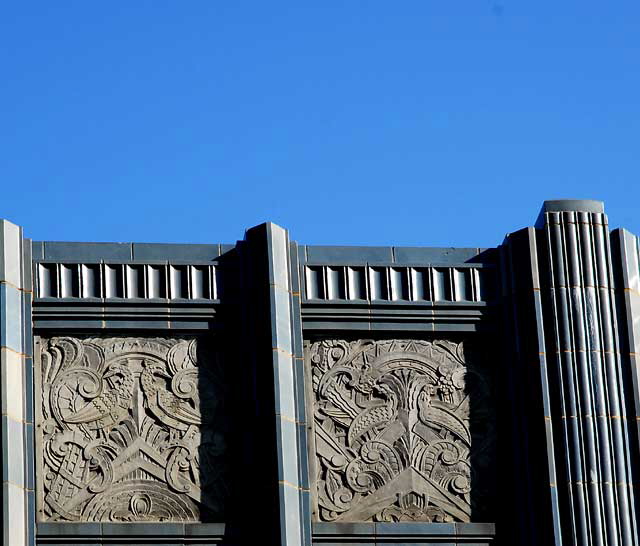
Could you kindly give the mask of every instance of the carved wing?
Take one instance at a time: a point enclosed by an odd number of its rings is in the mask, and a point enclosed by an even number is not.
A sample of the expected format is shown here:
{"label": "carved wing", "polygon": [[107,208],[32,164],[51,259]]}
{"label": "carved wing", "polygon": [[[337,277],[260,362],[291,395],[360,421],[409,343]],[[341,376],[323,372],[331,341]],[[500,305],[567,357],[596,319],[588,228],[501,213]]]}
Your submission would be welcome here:
{"label": "carved wing", "polygon": [[378,425],[387,423],[393,419],[395,411],[391,408],[387,404],[370,408],[369,408],[358,415],[351,424],[348,435],[350,445],[363,434]]}
{"label": "carved wing", "polygon": [[158,405],[161,410],[165,412],[168,417],[178,420],[191,425],[200,425],[202,422],[201,413],[190,405],[188,399],[181,399],[166,391],[162,391],[158,393]]}
{"label": "carved wing", "polygon": [[65,421],[72,424],[89,423],[100,419],[109,413],[109,409],[99,399],[95,399],[73,414],[66,416]]}
{"label": "carved wing", "polygon": [[433,405],[431,405],[423,411],[420,416],[421,420],[426,423],[431,427],[435,426],[440,426],[454,433],[468,444],[469,446],[471,442],[469,431],[465,423],[454,414],[447,410]]}

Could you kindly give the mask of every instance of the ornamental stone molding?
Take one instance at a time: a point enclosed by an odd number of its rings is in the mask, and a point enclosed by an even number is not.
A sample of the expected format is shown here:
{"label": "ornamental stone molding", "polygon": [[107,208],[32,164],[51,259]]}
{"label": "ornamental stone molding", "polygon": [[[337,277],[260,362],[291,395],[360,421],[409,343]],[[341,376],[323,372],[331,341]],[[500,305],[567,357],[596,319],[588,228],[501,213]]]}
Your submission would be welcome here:
{"label": "ornamental stone molding", "polygon": [[52,337],[39,339],[35,366],[41,394],[37,401],[38,481],[38,515],[40,521],[81,522],[192,522],[215,520],[223,515],[227,488],[225,484],[226,419],[225,410],[225,383],[216,354],[205,345],[202,339],[126,337],[94,338]]}
{"label": "ornamental stone molding", "polygon": [[445,340],[430,341],[393,339],[384,341],[327,339],[307,345],[306,357],[311,379],[313,426],[310,457],[315,468],[316,518],[322,521],[349,522],[379,521],[468,522],[485,517],[494,456],[494,415],[488,374],[472,360],[466,357],[463,344]]}
{"label": "ornamental stone molding", "polygon": [[640,481],[640,238],[624,229],[610,229],[602,202],[583,200],[546,201],[536,223],[508,234],[493,247],[446,248],[393,246],[359,247],[300,244],[285,229],[270,222],[249,228],[237,243],[170,244],[32,241],[21,227],[0,219],[0,380],[3,514],[0,534],[2,546],[138,544],[198,544],[308,546],[319,544],[395,544],[640,546],[640,505],[636,486]]}

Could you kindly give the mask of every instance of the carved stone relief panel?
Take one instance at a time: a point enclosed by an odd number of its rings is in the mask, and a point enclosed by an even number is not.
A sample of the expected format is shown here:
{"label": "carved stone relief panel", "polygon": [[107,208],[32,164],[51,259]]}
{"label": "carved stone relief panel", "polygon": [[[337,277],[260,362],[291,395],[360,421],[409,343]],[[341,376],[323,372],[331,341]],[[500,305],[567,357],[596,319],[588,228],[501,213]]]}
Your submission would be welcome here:
{"label": "carved stone relief panel", "polygon": [[333,339],[306,344],[307,372],[312,381],[307,386],[310,413],[313,417],[313,430],[310,443],[310,466],[315,479],[314,517],[322,521],[384,521],[463,522],[488,520],[494,479],[495,420],[488,374],[465,353],[463,344],[445,340],[425,341],[418,340],[350,341]]}
{"label": "carved stone relief panel", "polygon": [[91,522],[190,521],[221,521],[226,497],[226,443],[228,421],[225,408],[225,378],[216,353],[208,348],[201,339],[128,337],[96,338],[55,337],[39,339],[36,354],[37,391],[37,460],[38,516],[41,521]]}

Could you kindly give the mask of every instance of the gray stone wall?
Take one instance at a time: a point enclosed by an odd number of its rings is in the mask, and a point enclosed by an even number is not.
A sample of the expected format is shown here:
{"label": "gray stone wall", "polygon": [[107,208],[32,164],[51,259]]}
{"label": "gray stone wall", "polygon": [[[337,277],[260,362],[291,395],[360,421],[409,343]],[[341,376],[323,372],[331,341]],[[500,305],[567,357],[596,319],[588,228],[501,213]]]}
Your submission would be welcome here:
{"label": "gray stone wall", "polygon": [[4,221],[0,224],[0,313],[4,545],[67,544],[278,544],[290,546],[319,544],[638,545],[638,501],[635,488],[640,470],[638,345],[639,239],[621,229],[610,233],[602,203],[590,201],[546,201],[536,226],[511,233],[495,249],[299,246],[285,229],[270,223],[251,228],[237,244],[185,245],[30,242],[20,228]]}

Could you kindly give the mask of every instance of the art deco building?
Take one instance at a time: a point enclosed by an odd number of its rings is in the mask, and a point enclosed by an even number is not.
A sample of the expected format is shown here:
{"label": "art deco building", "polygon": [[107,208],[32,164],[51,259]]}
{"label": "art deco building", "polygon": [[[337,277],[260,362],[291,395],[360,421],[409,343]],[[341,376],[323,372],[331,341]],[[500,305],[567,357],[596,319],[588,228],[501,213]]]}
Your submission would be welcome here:
{"label": "art deco building", "polygon": [[638,546],[639,396],[636,358],[640,351],[640,275],[638,238],[624,230],[610,230],[600,201],[546,201],[535,226],[509,234],[493,248],[436,248],[309,246],[292,241],[288,231],[272,223],[255,226],[236,244],[185,245],[40,242],[24,238],[23,229],[4,220],[0,224],[0,271],[3,545],[68,544],[381,545],[385,544]]}

